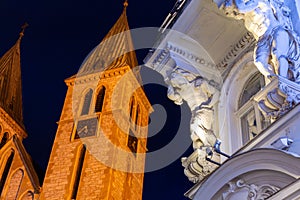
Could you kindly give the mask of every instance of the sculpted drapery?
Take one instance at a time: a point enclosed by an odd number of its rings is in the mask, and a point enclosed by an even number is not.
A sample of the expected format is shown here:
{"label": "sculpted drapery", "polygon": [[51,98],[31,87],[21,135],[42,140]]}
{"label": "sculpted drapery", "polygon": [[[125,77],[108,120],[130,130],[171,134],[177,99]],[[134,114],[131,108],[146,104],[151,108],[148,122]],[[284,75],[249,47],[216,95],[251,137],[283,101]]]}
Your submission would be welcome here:
{"label": "sculpted drapery", "polygon": [[290,11],[288,7],[284,5],[284,0],[251,0],[247,1],[241,0],[227,0],[220,4],[219,3],[219,8],[228,16],[239,20],[242,19],[247,30],[252,33],[258,43],[255,48],[254,57],[255,64],[261,73],[266,77],[270,77],[278,75],[294,82],[300,82],[299,69],[299,58],[300,54],[299,47],[299,38],[293,28],[290,16]]}

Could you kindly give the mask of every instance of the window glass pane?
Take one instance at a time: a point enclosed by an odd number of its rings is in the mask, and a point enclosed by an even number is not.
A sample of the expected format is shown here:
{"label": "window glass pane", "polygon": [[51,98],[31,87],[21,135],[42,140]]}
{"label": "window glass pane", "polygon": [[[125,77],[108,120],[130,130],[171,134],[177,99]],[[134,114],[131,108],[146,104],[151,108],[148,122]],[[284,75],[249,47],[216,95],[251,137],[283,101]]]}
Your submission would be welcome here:
{"label": "window glass pane", "polygon": [[101,90],[100,88],[98,95],[97,93],[97,98],[95,108],[95,112],[102,112],[103,104],[104,103],[105,91],[106,90],[105,87],[102,86]]}
{"label": "window glass pane", "polygon": [[90,105],[92,97],[92,95],[93,91],[90,89],[85,96],[84,101],[82,108],[81,116],[82,115],[87,115],[89,112]]}
{"label": "window glass pane", "polygon": [[270,126],[271,124],[271,120],[269,118],[265,118],[265,117],[261,111],[259,111],[261,124],[261,130],[263,130]]}
{"label": "window glass pane", "polygon": [[251,110],[246,113],[246,114],[242,116],[241,120],[242,130],[242,135],[243,143],[245,143],[250,140],[254,138],[258,133],[257,121],[256,121],[254,109],[252,108]]}
{"label": "window glass pane", "polygon": [[240,97],[239,102],[239,108],[241,108],[251,97],[257,93],[263,88],[265,84],[264,77],[261,73],[256,73],[249,79],[245,85],[244,89]]}

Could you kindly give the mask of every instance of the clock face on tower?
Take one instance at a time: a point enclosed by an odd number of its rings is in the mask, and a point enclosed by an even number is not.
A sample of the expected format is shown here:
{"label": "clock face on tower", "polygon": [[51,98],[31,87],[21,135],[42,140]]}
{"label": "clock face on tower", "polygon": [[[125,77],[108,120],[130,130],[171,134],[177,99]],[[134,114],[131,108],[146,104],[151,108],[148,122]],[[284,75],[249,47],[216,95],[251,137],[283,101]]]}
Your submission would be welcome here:
{"label": "clock face on tower", "polygon": [[77,128],[75,136],[75,139],[87,137],[91,136],[95,136],[97,132],[98,120],[96,117],[94,118],[92,118],[83,120],[79,120],[77,124]]}

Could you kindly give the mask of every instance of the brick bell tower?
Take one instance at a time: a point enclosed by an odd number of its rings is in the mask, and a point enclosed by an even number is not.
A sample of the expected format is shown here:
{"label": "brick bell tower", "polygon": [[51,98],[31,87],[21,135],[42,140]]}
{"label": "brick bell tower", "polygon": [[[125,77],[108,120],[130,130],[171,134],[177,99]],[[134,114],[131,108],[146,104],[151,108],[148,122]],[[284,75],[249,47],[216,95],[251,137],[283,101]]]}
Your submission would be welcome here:
{"label": "brick bell tower", "polygon": [[120,17],[103,40],[88,56],[83,63],[78,74],[65,80],[68,89],[49,161],[40,198],[47,200],[59,199],[68,200],[74,199],[85,200],[100,200],[142,199],[142,195],[147,135],[147,126],[150,112],[152,112],[152,108],[141,86],[141,79],[130,33],[126,14],[127,0],[124,4],[124,9]]}

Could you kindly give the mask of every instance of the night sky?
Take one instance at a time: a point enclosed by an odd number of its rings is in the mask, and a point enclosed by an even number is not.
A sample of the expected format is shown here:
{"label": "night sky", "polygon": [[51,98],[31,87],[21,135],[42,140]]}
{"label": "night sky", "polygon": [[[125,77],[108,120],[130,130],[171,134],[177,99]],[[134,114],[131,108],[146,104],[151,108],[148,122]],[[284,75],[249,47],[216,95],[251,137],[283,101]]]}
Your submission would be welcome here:
{"label": "night sky", "polygon": [[[57,127],[56,123],[59,119],[67,88],[63,80],[76,74],[84,59],[94,47],[100,43],[102,39],[120,16],[123,9],[123,0],[102,1],[88,0],[83,1],[75,0],[46,0],[42,1],[32,0],[0,0],[0,55],[2,56],[16,41],[22,25],[26,22],[30,25],[26,30],[21,46],[21,54],[24,122],[29,137],[24,140],[25,147],[38,166],[40,175],[44,175]],[[144,85],[146,93],[156,110],[151,117],[151,121],[149,134],[154,136],[149,138],[147,146],[150,152],[161,149],[172,141],[176,134],[184,135],[184,140],[189,140],[189,120],[190,114],[185,103],[181,108],[166,98],[167,89],[160,74],[143,67],[142,72],[143,81],[153,83]],[[163,169],[145,174],[143,200],[162,199],[168,199],[177,200],[186,199],[183,195],[192,185],[184,175],[180,160],[180,155],[177,160]],[[145,1],[129,0],[129,5],[127,13],[130,28],[153,27],[159,27],[175,3],[175,0],[159,0]],[[165,123],[160,127],[156,127],[156,118],[165,112],[160,109],[164,107],[166,115]],[[141,64],[148,50],[137,50],[139,64]],[[179,152],[187,156],[192,152],[190,148],[186,151]],[[181,148],[175,146],[173,150],[178,152]],[[157,156],[157,160],[165,158]],[[167,154],[172,156],[172,150]],[[149,159],[147,165],[149,167]]]}

